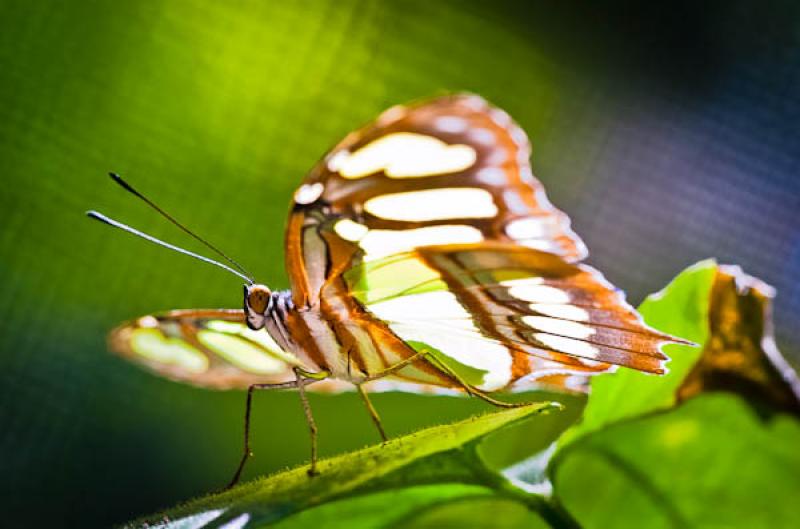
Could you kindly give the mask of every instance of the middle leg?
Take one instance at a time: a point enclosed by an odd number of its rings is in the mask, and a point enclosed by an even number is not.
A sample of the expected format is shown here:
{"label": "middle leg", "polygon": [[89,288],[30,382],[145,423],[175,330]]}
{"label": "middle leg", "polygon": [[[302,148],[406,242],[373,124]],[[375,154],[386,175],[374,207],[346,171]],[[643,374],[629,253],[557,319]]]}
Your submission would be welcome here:
{"label": "middle leg", "polygon": [[244,440],[243,453],[238,466],[231,480],[225,488],[225,490],[229,489],[235,485],[239,480],[244,469],[246,463],[253,454],[250,448],[250,431],[252,404],[254,390],[284,389],[289,389],[297,387],[297,381],[290,381],[290,382],[271,384],[253,384],[249,386],[247,393],[244,421]]}
{"label": "middle leg", "polygon": [[380,417],[369,398],[368,394],[361,383],[356,385],[359,393],[369,412],[373,422],[378,430],[383,442],[387,442],[388,438],[382,425]]}
{"label": "middle leg", "polygon": [[423,349],[409,357],[379,372],[366,377],[360,382],[363,383],[383,378],[389,376],[410,365],[422,359],[426,360],[437,369],[448,377],[470,395],[479,398],[484,401],[497,407],[506,408],[514,408],[524,406],[528,403],[511,403],[498,400],[486,394],[486,393],[464,381],[457,373],[429,351]]}

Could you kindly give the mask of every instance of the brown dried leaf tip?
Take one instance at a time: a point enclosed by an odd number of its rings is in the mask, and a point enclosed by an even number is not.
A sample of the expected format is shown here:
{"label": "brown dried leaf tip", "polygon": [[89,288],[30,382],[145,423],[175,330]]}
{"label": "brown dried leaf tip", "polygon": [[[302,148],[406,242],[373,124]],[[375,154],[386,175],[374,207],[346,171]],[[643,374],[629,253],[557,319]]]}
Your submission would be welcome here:
{"label": "brown dried leaf tip", "polygon": [[709,338],[700,358],[678,391],[678,398],[682,401],[702,392],[713,391],[728,391],[740,394],[749,400],[765,404],[770,408],[800,416],[800,380],[795,372],[777,349],[774,339],[772,317],[772,299],[775,294],[774,288],[754,277],[745,274],[738,266],[723,265],[718,267],[712,288],[709,309]]}

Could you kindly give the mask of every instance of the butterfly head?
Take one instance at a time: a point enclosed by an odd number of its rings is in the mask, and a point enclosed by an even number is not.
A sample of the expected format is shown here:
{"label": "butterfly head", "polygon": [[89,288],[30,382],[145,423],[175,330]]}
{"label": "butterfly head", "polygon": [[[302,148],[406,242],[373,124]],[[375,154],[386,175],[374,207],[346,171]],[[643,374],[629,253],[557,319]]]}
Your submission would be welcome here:
{"label": "butterfly head", "polygon": [[272,309],[273,301],[272,291],[266,286],[262,284],[244,285],[244,308],[248,327],[254,330],[260,329],[264,326],[269,313]]}

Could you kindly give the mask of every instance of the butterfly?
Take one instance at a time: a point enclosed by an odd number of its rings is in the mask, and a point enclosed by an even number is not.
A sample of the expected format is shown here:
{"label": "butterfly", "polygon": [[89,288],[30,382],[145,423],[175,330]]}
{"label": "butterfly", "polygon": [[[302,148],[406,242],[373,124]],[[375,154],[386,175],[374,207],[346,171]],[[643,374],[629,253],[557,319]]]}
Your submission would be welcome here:
{"label": "butterfly", "polygon": [[[169,379],[215,389],[247,388],[244,453],[232,483],[237,482],[249,454],[249,420],[253,390],[269,388],[298,388],[312,434],[310,474],[316,472],[316,429],[305,390],[332,391],[357,387],[384,439],[383,428],[366,390],[454,391],[476,396],[499,406],[510,405],[494,397],[499,392],[528,390],[546,383],[568,387],[575,381],[622,366],[654,374],[665,373],[664,344],[682,341],[647,326],[618,290],[597,270],[581,263],[587,256],[586,246],[571,228],[569,218],[550,203],[529,165],[530,147],[526,134],[507,114],[476,95],[458,94],[390,108],[373,122],[345,137],[314,167],[294,193],[286,229],[285,248],[290,290],[276,291],[254,281],[240,265],[211,246],[237,269],[194,254],[244,278],[243,310],[179,310],[144,316],[115,328],[109,336],[111,350]],[[182,252],[189,253],[91,211],[89,215]],[[112,177],[193,236],[189,231],[117,176]]]}

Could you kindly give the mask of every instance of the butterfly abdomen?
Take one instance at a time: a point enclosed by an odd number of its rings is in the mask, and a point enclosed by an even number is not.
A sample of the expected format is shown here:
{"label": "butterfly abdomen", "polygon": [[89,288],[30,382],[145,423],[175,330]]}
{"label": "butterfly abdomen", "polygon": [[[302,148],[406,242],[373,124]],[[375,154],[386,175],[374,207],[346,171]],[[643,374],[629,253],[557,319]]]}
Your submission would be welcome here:
{"label": "butterfly abdomen", "polygon": [[[397,337],[384,322],[378,319],[363,307],[352,295],[345,281],[341,277],[325,285],[323,299],[320,303],[288,311],[285,315],[285,325],[297,350],[294,354],[305,356],[337,379],[356,383],[381,372],[416,354],[415,350]],[[429,384],[450,386],[453,382],[423,361],[403,369],[400,373],[403,379]]]}

